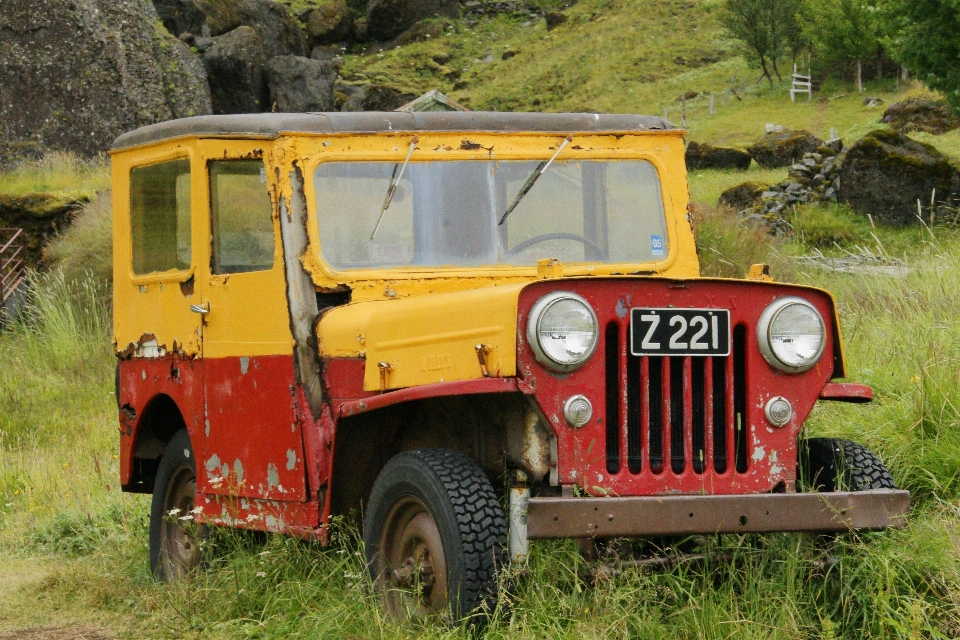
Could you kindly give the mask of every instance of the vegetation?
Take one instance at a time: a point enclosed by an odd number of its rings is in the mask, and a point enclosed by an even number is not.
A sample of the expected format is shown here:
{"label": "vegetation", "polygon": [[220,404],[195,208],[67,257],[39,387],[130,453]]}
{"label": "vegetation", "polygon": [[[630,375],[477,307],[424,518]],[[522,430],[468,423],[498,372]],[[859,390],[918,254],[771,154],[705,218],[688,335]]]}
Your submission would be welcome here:
{"label": "vegetation", "polygon": [[960,17],[957,0],[891,0],[891,11],[898,27],[894,41],[899,59],[917,74],[931,88],[942,92],[954,109],[960,109],[960,44],[955,36],[960,28]]}
{"label": "vegetation", "polygon": [[771,67],[779,82],[783,79],[777,64],[789,53],[797,54],[802,43],[801,31],[796,18],[802,7],[802,0],[727,0],[722,20],[724,25],[732,37],[741,42],[740,49],[746,59],[760,68],[773,88],[773,78],[770,72]]}

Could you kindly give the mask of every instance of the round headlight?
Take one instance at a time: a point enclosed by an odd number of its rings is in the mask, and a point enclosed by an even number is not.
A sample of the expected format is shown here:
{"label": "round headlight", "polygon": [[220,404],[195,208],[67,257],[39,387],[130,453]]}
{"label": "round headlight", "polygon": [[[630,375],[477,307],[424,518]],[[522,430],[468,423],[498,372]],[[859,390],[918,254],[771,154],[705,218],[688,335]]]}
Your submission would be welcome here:
{"label": "round headlight", "polygon": [[567,292],[554,292],[539,299],[532,309],[529,317],[527,329],[527,338],[538,362],[551,369],[562,372],[571,371],[581,366],[589,359],[596,347],[598,336],[598,322],[595,314],[589,304],[580,296]]}
{"label": "round headlight", "polygon": [[767,307],[761,316],[757,327],[759,348],[763,356],[772,366],[789,373],[798,373],[806,371],[813,367],[822,355],[825,344],[825,327],[824,322],[818,311],[806,300],[796,297],[785,297],[776,300]]}

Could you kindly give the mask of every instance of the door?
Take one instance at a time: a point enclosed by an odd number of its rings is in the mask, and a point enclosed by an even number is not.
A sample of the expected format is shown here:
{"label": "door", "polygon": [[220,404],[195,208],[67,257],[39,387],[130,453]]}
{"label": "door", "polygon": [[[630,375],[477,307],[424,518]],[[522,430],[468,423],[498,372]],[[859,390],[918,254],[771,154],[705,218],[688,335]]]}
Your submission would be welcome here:
{"label": "door", "polygon": [[210,260],[198,267],[198,278],[203,279],[203,348],[205,405],[204,426],[205,442],[201,473],[207,475],[210,493],[275,500],[305,501],[306,489],[301,426],[296,413],[293,344],[288,315],[279,222],[271,201],[264,162],[242,147],[248,143],[204,141],[203,155],[207,158],[205,179],[210,227]]}

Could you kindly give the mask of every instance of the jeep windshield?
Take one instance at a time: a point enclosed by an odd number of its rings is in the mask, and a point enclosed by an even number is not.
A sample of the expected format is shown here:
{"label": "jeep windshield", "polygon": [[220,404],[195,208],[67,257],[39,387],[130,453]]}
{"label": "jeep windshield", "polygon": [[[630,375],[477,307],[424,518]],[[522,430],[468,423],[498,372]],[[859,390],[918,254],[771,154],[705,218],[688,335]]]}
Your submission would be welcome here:
{"label": "jeep windshield", "polygon": [[498,222],[542,160],[464,161],[416,161],[415,156],[402,174],[373,240],[370,235],[378,223],[385,198],[402,162],[324,162],[315,169],[314,179],[321,250],[324,260],[335,270],[412,266],[423,267],[452,267],[506,265],[534,265],[539,259],[552,258],[568,263],[645,263],[661,260],[668,252],[664,205],[657,170],[646,160],[555,161],[523,198],[501,226]]}

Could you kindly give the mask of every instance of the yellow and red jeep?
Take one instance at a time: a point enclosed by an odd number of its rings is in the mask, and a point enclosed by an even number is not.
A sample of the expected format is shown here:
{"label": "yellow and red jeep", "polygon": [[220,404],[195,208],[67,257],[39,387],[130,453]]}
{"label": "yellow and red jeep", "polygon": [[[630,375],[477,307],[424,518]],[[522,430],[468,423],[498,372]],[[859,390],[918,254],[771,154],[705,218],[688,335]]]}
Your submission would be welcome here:
{"label": "yellow and red jeep", "polygon": [[525,557],[528,539],[633,537],[737,532],[873,530],[903,524],[910,502],[875,456],[852,442],[801,438],[803,422],[818,400],[866,402],[873,396],[868,386],[833,382],[845,374],[835,303],[825,290],[775,283],[758,268],[745,280],[702,279],[689,217],[682,132],[660,118],[637,115],[455,113],[274,114],[197,117],[145,127],[119,137],[113,148],[115,333],[121,432],[121,481],[125,491],[153,493],[149,550],[155,574],[170,580],[199,563],[198,530],[185,521],[277,532],[326,541],[331,516],[361,512],[370,573],[389,610],[399,613],[409,605],[463,616],[495,594],[498,566]]}

